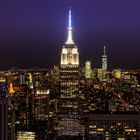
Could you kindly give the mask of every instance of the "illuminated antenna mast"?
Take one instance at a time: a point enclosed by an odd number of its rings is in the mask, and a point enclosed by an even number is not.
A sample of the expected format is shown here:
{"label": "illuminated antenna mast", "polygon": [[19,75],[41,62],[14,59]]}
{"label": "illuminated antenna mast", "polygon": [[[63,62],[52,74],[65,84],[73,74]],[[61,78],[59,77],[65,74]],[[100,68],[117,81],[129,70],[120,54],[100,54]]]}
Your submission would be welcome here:
{"label": "illuminated antenna mast", "polygon": [[71,16],[71,8],[69,8],[69,29],[72,29],[72,25]]}
{"label": "illuminated antenna mast", "polygon": [[106,46],[104,44],[104,55],[106,55]]}
{"label": "illuminated antenna mast", "polygon": [[68,31],[68,37],[66,43],[67,44],[74,44],[72,37],[72,25],[71,12],[71,8],[69,8],[69,18]]}

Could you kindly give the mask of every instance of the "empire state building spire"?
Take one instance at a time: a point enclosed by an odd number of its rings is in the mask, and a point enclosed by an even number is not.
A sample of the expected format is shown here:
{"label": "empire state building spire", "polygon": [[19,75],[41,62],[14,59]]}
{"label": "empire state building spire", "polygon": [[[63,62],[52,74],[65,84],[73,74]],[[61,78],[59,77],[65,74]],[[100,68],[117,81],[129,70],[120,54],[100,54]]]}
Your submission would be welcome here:
{"label": "empire state building spire", "polygon": [[68,31],[68,35],[67,39],[66,44],[74,44],[72,37],[72,24],[71,13],[71,9],[69,9],[69,20]]}
{"label": "empire state building spire", "polygon": [[68,36],[67,40],[64,45],[62,49],[61,58],[61,63],[60,61],[61,66],[66,65],[73,65],[77,67],[79,66],[79,55],[78,48],[75,44],[72,38],[72,26],[71,13],[71,9],[69,9],[69,17],[68,32]]}

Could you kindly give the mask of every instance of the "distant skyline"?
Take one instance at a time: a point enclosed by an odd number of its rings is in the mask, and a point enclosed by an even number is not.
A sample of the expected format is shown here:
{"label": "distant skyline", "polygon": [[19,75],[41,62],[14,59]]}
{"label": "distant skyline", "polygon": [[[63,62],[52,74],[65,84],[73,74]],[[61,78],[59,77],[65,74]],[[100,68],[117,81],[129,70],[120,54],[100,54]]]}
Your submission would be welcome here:
{"label": "distant skyline", "polygon": [[131,1],[133,0],[114,0],[116,1],[108,0],[104,1],[94,0],[88,0],[84,1],[80,0],[62,0],[58,1],[50,0],[43,0],[39,1],[35,0],[34,2],[28,0],[20,1],[6,1],[0,3],[0,48],[0,69],[8,69],[12,67],[27,68],[39,67],[43,68],[46,67],[50,68],[54,65],[60,65],[60,56],[62,47],[66,41],[67,35],[68,17],[68,13],[69,7],[71,7],[72,13],[72,21],[74,41],[79,49],[80,57],[80,61],[83,66],[86,60],[91,60],[94,69],[96,67],[101,67],[101,63],[103,51],[103,46],[106,45],[106,50],[108,57],[108,67],[112,69],[117,68],[140,68],[140,54],[139,56],[140,48],[140,15],[139,17],[140,10],[139,6],[140,2],[139,0]]}

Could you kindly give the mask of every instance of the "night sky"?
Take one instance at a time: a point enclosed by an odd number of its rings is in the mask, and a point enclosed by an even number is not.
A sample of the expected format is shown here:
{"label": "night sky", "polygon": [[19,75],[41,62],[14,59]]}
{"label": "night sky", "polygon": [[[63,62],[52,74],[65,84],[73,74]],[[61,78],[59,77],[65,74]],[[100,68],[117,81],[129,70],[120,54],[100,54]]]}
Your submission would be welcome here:
{"label": "night sky", "polygon": [[0,69],[8,69],[12,67],[25,68],[41,67],[42,68],[50,68],[55,65],[59,65],[60,60],[60,56],[62,47],[66,40],[67,36],[68,14],[69,7],[71,7],[72,13],[72,20],[73,32],[74,40],[79,49],[81,65],[87,60],[91,60],[92,62],[93,68],[97,67],[101,67],[101,56],[103,52],[103,46],[106,45],[107,49],[108,61],[108,65],[110,69],[117,68],[140,68],[140,0],[37,0],[16,0],[12,1],[8,0],[3,0],[3,2],[0,2]]}

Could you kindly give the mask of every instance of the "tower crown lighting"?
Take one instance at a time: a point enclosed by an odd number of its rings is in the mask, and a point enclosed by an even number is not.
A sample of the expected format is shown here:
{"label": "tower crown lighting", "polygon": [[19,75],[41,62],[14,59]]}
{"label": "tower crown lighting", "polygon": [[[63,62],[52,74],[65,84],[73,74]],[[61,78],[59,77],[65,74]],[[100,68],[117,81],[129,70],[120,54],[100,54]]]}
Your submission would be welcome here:
{"label": "tower crown lighting", "polygon": [[63,65],[76,65],[77,68],[79,65],[79,55],[78,48],[75,44],[72,38],[72,26],[71,13],[71,9],[69,9],[69,13],[68,28],[68,36],[67,40],[64,45],[62,49],[61,57],[61,61],[60,64]]}

